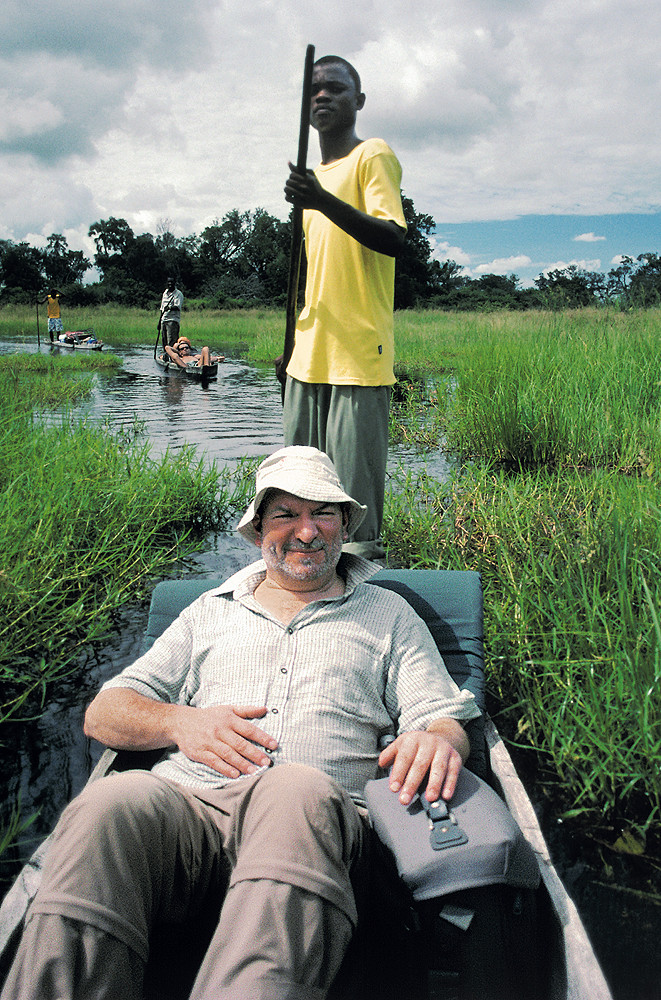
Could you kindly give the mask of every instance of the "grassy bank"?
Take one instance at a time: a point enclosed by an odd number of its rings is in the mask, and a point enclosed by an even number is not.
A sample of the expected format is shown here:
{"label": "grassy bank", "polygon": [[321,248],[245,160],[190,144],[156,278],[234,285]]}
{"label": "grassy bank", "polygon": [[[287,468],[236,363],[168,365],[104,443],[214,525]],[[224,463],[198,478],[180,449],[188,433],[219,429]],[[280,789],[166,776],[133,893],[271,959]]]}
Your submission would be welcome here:
{"label": "grassy bank", "polygon": [[37,712],[50,684],[73,668],[82,646],[109,634],[114,610],[143,591],[148,581],[179,557],[199,546],[207,531],[223,523],[227,513],[245,502],[244,481],[232,482],[216,467],[208,468],[189,450],[155,463],[131,430],[113,434],[104,428],[78,423],[73,414],[50,428],[38,420],[38,408],[70,401],[90,390],[92,375],[81,373],[86,366],[108,364],[97,359],[58,358],[54,371],[51,358],[39,356],[26,362],[20,358],[0,358],[0,486],[3,514],[0,524],[0,720]]}
{"label": "grassy bank", "polygon": [[482,574],[485,602],[489,689],[497,724],[520,746],[540,753],[541,774],[567,817],[580,815],[614,843],[626,827],[635,834],[635,843],[643,849],[648,835],[660,829],[661,705],[661,521],[659,484],[601,472],[586,473],[537,471],[522,478],[479,465],[446,484],[404,473],[395,484],[387,507],[385,533],[387,549],[408,566],[477,569]]}
{"label": "grassy bank", "polygon": [[394,436],[427,448],[445,434],[445,446],[462,464],[449,485],[401,471],[395,478],[387,506],[385,532],[388,549],[405,565],[478,569],[485,587],[488,683],[499,725],[515,744],[538,752],[539,774],[568,818],[573,817],[619,851],[658,851],[661,828],[661,380],[661,310],[634,313],[582,312],[546,315],[434,316],[441,329],[436,339],[429,315],[423,316],[416,333],[416,315],[405,316],[407,335],[399,345],[409,371],[430,374],[422,390],[414,382],[393,414]]}
{"label": "grassy bank", "polygon": [[[281,353],[284,334],[284,314],[278,311],[265,309],[228,311],[212,310],[183,312],[181,331],[198,347],[206,345],[247,360],[268,362]],[[138,345],[154,346],[157,339],[158,309],[151,311],[110,306],[102,309],[68,309],[63,305],[63,321],[65,328],[71,330],[93,328],[97,337],[111,347]],[[0,338],[12,338],[25,337],[37,344],[36,310],[24,306],[6,306],[0,309]],[[41,317],[40,322],[42,344],[48,343],[45,320]]]}

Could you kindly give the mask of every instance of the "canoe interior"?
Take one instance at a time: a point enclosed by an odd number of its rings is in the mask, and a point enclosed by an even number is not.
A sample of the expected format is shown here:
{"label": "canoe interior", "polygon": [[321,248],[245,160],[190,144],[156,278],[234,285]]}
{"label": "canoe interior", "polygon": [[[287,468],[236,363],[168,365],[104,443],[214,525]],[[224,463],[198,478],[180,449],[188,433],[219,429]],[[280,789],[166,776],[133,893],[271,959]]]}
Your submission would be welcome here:
{"label": "canoe interior", "polygon": [[[534,960],[539,964],[539,981],[532,992],[494,993],[487,978],[471,991],[469,1000],[613,1000],[577,911],[556,872],[531,803],[517,775],[511,759],[491,719],[483,719],[487,766],[494,786],[502,796],[535,853],[541,877],[538,890],[529,890],[533,897],[538,945]],[[405,917],[406,932],[401,932],[401,921],[393,929],[393,948],[405,958],[401,964],[416,971],[416,978],[403,981],[394,974],[388,979],[391,962],[384,966],[384,941],[380,935],[361,956],[355,952],[366,944],[366,938],[350,952],[345,969],[362,984],[358,992],[349,991],[353,997],[394,1000],[467,1000],[465,992],[429,960],[430,945],[436,947],[433,930],[439,923],[439,901],[428,901],[416,916],[403,886],[382,890],[383,880],[378,872],[368,894],[375,911],[384,899],[397,918]],[[481,592],[478,573],[452,575],[452,571],[384,571],[372,580],[404,594],[411,589],[421,600],[414,609],[426,619],[443,655],[463,668],[456,655],[464,649],[475,665],[482,655]],[[152,1000],[173,1000],[187,996],[194,970],[208,940],[218,913],[218,903],[185,928],[160,928],[155,937],[147,973],[146,995]],[[4,979],[17,943],[28,905],[37,890],[48,845],[48,839],[27,863],[0,907],[0,981]],[[213,580],[164,582],[155,588],[146,639],[148,645],[165,629],[174,614],[203,591],[219,583]],[[111,769],[152,766],[158,754],[117,753],[107,749],[89,780],[98,780]],[[472,624],[465,608],[476,602],[478,621]],[[375,957],[381,972],[377,993],[373,992],[378,976],[374,976]],[[346,1000],[342,985],[333,994],[334,1000]],[[165,611],[158,609],[158,598],[167,594]],[[441,603],[448,598],[456,606],[450,610]],[[191,964],[180,961],[182,954],[190,954]],[[427,609],[433,610],[436,618],[430,625]],[[388,910],[385,924],[395,925]],[[364,969],[369,969],[369,982],[363,982]]]}

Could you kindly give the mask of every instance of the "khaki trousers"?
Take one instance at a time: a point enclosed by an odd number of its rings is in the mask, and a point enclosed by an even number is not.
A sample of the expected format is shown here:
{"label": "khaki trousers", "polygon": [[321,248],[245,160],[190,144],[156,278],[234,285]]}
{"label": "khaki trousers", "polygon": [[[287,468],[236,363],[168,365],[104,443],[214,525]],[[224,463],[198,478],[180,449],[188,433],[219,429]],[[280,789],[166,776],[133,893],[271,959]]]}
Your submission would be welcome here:
{"label": "khaki trousers", "polygon": [[388,452],[388,427],[391,386],[339,386],[301,383],[288,375],[283,408],[284,445],[305,445],[315,447],[329,455],[348,494],[367,507],[367,515],[345,549],[367,558],[382,558],[386,554],[380,537],[383,515],[386,471]]}
{"label": "khaki trousers", "polygon": [[321,771],[298,765],[279,765],[257,776],[245,778],[204,794],[204,800],[192,791],[147,772],[133,771],[108,776],[87,786],[62,814],[45,867],[42,885],[32,905],[19,949],[1,995],[2,1000],[137,1000],[143,996],[143,981],[152,930],[156,923],[182,924],[198,913],[209,893],[225,893],[221,916],[190,995],[197,1000],[215,997],[235,1000],[322,1000],[335,978],[357,919],[352,883],[366,846],[366,825],[349,796]]}

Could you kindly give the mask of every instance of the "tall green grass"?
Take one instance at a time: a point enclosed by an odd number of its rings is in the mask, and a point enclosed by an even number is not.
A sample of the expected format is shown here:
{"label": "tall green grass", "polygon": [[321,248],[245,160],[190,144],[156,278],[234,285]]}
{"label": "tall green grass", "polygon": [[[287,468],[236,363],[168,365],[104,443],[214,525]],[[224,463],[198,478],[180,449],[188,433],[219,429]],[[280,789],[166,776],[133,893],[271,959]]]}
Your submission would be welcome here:
{"label": "tall green grass", "polygon": [[489,692],[500,726],[514,744],[537,751],[541,775],[568,816],[596,826],[604,841],[639,850],[661,843],[661,371],[661,310],[626,313],[603,311],[437,318],[439,329],[435,346],[430,316],[418,326],[416,316],[410,317],[410,370],[425,372],[425,358],[433,369],[449,358],[453,378],[440,407],[418,405],[412,417],[409,398],[394,408],[393,421],[402,437],[413,433],[424,451],[426,434],[443,426],[445,450],[463,463],[452,484],[439,484],[424,474],[396,476],[386,507],[386,541],[389,552],[403,564],[478,569],[484,579]]}
{"label": "tall green grass", "polygon": [[[191,449],[153,461],[147,445],[138,443],[131,428],[112,433],[107,428],[80,423],[70,413],[56,426],[47,427],[30,411],[38,396],[43,405],[69,393],[60,383],[62,373],[42,374],[30,393],[26,388],[23,372],[11,378],[11,363],[5,360],[0,386],[0,498],[3,514],[0,523],[0,720],[38,707],[44,699],[48,685],[74,667],[81,645],[96,641],[111,631],[113,611],[143,590],[147,581],[177,559],[201,545],[208,530],[221,526],[237,505],[243,508],[250,485],[240,471],[235,480],[199,459]],[[74,379],[79,390],[89,383]]]}
{"label": "tall green grass", "polygon": [[489,689],[507,733],[522,746],[535,749],[562,796],[567,815],[582,813],[602,823],[634,823],[641,833],[661,830],[661,653],[661,514],[658,483],[607,473],[536,472],[522,478],[476,466],[443,485],[422,474],[400,473],[386,506],[385,538],[388,551],[407,565],[429,568],[469,568],[481,572],[484,585]]}
{"label": "tall green grass", "polygon": [[592,323],[580,314],[554,314],[545,325],[521,324],[512,330],[495,327],[466,347],[457,365],[457,387],[448,421],[447,447],[467,455],[483,457],[521,469],[562,465],[615,467],[626,471],[640,469],[651,474],[661,468],[661,311],[626,315],[605,311],[592,315]]}
{"label": "tall green grass", "polygon": [[[269,363],[282,352],[285,326],[284,311],[264,309],[240,310],[185,310],[182,316],[181,333],[189,337],[196,346],[223,350],[234,356],[257,362]],[[63,305],[63,323],[67,330],[94,328],[96,335],[109,349],[135,345],[154,347],[157,341],[158,307],[151,311],[110,305],[104,308],[68,309]],[[0,338],[12,338],[25,337],[37,344],[36,310],[16,305],[0,307]],[[41,344],[49,344],[43,316],[40,321]]]}

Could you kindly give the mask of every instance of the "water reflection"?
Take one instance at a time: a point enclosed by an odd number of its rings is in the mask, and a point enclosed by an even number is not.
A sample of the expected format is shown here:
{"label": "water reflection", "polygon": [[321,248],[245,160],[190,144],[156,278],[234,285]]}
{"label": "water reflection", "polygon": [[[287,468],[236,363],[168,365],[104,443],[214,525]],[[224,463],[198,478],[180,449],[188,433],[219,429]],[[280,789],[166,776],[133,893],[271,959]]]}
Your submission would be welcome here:
{"label": "water reflection", "polygon": [[75,409],[76,415],[97,421],[103,421],[117,431],[135,418],[144,427],[144,437],[150,442],[154,456],[159,457],[168,449],[175,452],[185,444],[191,444],[225,465],[242,457],[253,457],[267,453],[282,445],[281,406],[278,386],[275,377],[239,359],[229,358],[218,367],[218,376],[207,383],[200,383],[189,379],[182,373],[164,373],[154,362],[152,348],[132,347],[113,351],[123,359],[123,367],[116,375],[99,377],[89,399]]}

